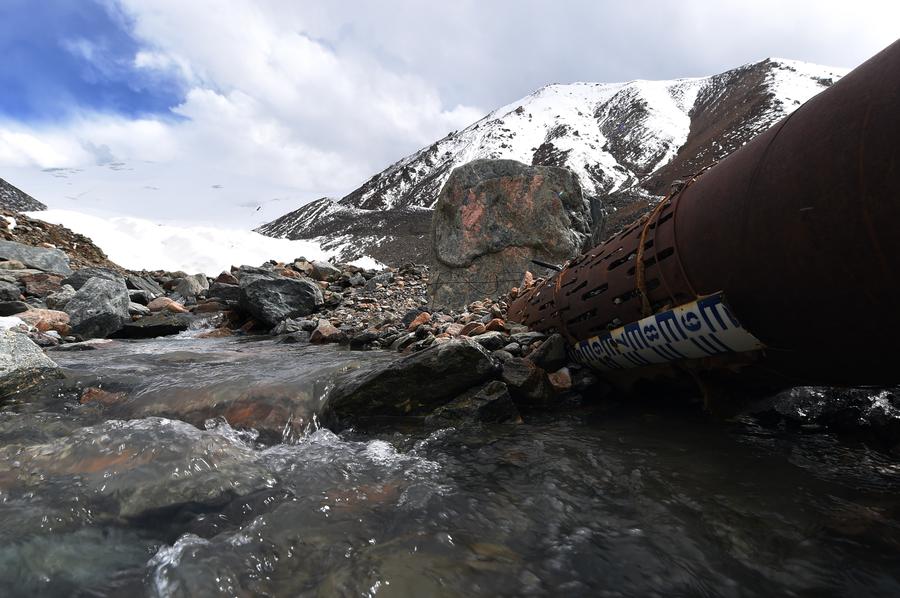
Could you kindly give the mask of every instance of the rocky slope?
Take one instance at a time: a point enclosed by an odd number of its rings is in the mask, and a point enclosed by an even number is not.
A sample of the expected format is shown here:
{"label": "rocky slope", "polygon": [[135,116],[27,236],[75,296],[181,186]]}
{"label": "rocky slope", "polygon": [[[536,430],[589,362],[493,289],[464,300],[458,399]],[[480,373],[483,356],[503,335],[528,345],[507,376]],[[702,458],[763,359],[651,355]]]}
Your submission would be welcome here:
{"label": "rocky slope", "polygon": [[626,83],[579,83],[549,86],[494,111],[461,131],[456,131],[378,173],[342,199],[321,198],[256,230],[266,235],[294,239],[316,239],[331,248],[340,248],[344,260],[366,253],[388,263],[409,260],[424,253],[430,212],[441,188],[454,168],[479,158],[505,158],[534,165],[565,166],[576,172],[587,197],[600,198],[608,215],[607,233],[613,232],[642,212],[675,178],[693,173],[725,156],[846,74],[844,70],[781,59],[769,59],[708,77],[667,81],[634,81]]}
{"label": "rocky slope", "polygon": [[2,179],[0,179],[0,209],[20,212],[23,211],[35,211],[44,210],[48,207],[26,193]]}
{"label": "rocky slope", "polygon": [[54,247],[66,252],[73,267],[102,267],[121,270],[119,266],[108,259],[107,255],[86,236],[76,233],[65,227],[30,218],[21,213],[0,208],[0,240],[11,241],[37,247]]}

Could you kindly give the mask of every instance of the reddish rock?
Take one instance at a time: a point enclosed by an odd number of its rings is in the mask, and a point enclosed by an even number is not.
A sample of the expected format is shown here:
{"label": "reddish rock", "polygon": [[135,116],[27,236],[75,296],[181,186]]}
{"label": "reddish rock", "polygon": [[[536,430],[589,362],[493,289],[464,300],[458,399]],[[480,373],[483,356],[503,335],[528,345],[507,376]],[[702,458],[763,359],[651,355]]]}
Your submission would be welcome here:
{"label": "reddish rock", "polygon": [[500,318],[494,318],[487,323],[485,327],[486,331],[505,331],[505,321]]}
{"label": "reddish rock", "polygon": [[23,276],[19,278],[19,282],[24,284],[26,294],[34,296],[44,297],[60,290],[61,286],[62,277],[57,275],[42,273],[36,273]]}
{"label": "reddish rock", "polygon": [[165,310],[174,313],[187,313],[188,311],[183,305],[167,297],[158,297],[150,302],[147,306],[152,312],[156,312]]}
{"label": "reddish rock", "polygon": [[342,342],[346,337],[345,333],[339,330],[326,319],[319,319],[317,327],[312,332],[310,336],[310,342],[315,343],[319,343]]}
{"label": "reddish rock", "polygon": [[570,390],[572,387],[572,379],[570,371],[565,367],[564,367],[548,375],[549,382],[557,392],[562,392]]}
{"label": "reddish rock", "polygon": [[456,323],[452,323],[446,328],[445,332],[451,336],[459,336],[464,328],[463,324]]}
{"label": "reddish rock", "polygon": [[569,169],[544,166],[531,166],[510,160],[475,160],[454,170],[440,192],[432,214],[429,294],[435,306],[458,308],[471,302],[504,294],[517,282],[518,275],[529,267],[535,258],[555,263],[563,262],[578,255],[591,234],[591,215],[577,178]]}
{"label": "reddish rock", "polygon": [[483,323],[477,322],[470,322],[462,328],[460,334],[463,336],[476,336],[482,334],[487,331]]}
{"label": "reddish rock", "polygon": [[280,269],[276,269],[275,272],[284,277],[297,279],[302,277],[296,270],[285,268]]}
{"label": "reddish rock", "polygon": [[80,404],[97,403],[106,406],[115,404],[123,401],[126,397],[126,393],[122,392],[118,392],[112,393],[97,387],[89,387],[83,391],[80,400]]}
{"label": "reddish rock", "polygon": [[215,282],[221,283],[225,284],[238,285],[239,283],[238,279],[230,273],[222,271],[215,280]]}
{"label": "reddish rock", "polygon": [[430,322],[432,318],[431,314],[427,312],[423,312],[414,318],[407,328],[407,331],[414,331],[422,325]]}
{"label": "reddish rock", "polygon": [[69,328],[70,316],[65,312],[46,309],[32,309],[15,315],[30,325],[36,328],[41,332],[45,332],[53,330],[64,336],[69,335]]}

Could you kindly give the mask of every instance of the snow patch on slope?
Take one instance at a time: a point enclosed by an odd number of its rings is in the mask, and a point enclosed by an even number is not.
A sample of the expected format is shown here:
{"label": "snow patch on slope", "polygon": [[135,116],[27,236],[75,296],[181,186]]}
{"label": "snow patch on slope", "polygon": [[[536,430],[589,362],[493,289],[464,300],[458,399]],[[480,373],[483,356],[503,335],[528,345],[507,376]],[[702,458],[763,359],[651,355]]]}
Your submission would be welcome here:
{"label": "snow patch on slope", "polygon": [[[324,260],[336,254],[322,249],[318,243],[307,240],[296,241],[267,237],[251,231],[206,227],[189,227],[155,223],[149,220],[130,217],[105,218],[66,210],[52,209],[27,214],[33,218],[65,226],[92,239],[108,256],[111,260],[128,269],[169,270],[214,275],[235,265],[258,265],[268,260],[290,261],[299,257]],[[379,267],[378,263],[371,258],[362,258],[359,267]]]}

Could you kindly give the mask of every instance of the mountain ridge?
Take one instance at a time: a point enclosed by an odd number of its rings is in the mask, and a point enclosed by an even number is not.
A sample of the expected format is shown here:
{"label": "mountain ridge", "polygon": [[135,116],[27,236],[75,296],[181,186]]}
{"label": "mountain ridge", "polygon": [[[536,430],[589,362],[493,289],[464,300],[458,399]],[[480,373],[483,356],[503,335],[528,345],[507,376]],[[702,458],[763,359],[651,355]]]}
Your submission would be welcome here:
{"label": "mountain ridge", "polygon": [[677,179],[698,171],[723,158],[844,75],[847,70],[776,58],[769,58],[711,76],[658,81],[638,80],[621,83],[592,83],[550,84],[521,99],[498,108],[462,130],[455,131],[388,166],[341,199],[320,198],[255,230],[270,236],[313,239],[341,252],[342,259],[367,253],[380,260],[396,262],[414,258],[425,250],[430,210],[452,169],[477,158],[508,158],[533,165],[564,166],[576,173],[589,201],[601,203],[608,218],[607,233],[613,233],[641,213]]}

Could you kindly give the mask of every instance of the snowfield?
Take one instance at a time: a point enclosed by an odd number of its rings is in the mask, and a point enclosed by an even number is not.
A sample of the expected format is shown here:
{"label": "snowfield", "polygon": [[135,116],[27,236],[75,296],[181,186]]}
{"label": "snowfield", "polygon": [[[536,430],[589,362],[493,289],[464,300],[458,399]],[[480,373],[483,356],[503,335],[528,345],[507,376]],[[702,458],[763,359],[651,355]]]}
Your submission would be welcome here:
{"label": "snowfield", "polygon": [[[181,271],[189,273],[203,273],[213,276],[233,265],[259,265],[270,259],[288,262],[298,258],[326,260],[336,252],[323,250],[315,241],[300,240],[296,241],[267,237],[251,231],[206,227],[194,227],[155,223],[149,220],[131,217],[103,217],[61,209],[28,212],[29,217],[64,226],[88,237],[108,255],[109,259],[125,268],[134,269]],[[364,257],[353,264],[366,268],[377,268],[382,266],[372,258]]]}

